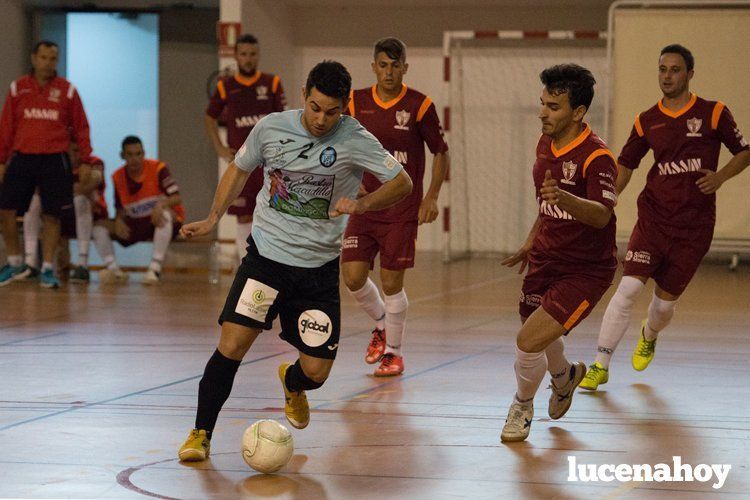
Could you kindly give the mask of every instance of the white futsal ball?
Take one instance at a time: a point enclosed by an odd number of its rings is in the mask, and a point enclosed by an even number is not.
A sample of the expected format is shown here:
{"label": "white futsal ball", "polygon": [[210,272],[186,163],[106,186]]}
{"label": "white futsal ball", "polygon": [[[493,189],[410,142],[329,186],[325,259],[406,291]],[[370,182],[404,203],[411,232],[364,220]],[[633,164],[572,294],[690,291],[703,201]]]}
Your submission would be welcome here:
{"label": "white futsal ball", "polygon": [[290,432],[285,426],[274,420],[258,420],[245,430],[242,440],[242,452],[244,460],[250,467],[259,472],[268,474],[278,471],[288,463],[293,453],[293,438]]}

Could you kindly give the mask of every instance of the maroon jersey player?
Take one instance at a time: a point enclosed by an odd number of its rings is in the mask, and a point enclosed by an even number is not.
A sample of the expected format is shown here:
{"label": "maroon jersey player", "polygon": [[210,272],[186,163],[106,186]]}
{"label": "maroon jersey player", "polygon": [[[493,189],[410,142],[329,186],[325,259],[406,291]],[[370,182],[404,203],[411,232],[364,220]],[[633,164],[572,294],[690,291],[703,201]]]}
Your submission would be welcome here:
{"label": "maroon jersey player", "polygon": [[[286,100],[280,78],[272,74],[260,72],[257,68],[259,59],[259,41],[252,35],[246,34],[237,39],[234,54],[238,72],[233,76],[220,79],[206,111],[205,122],[207,133],[219,156],[230,162],[234,159],[235,153],[242,145],[256,123],[270,113],[286,110]],[[263,169],[256,169],[250,176],[243,190],[228,210],[229,214],[237,216],[236,244],[239,257],[244,257],[257,195],[263,184]],[[223,144],[218,133],[218,123],[220,118],[225,119],[227,131],[227,145]]]}
{"label": "maroon jersey player", "polygon": [[[378,81],[374,86],[353,91],[347,112],[361,122],[405,168],[415,185],[412,193],[396,205],[380,211],[351,216],[343,238],[342,269],[345,283],[357,302],[376,323],[365,357],[367,363],[381,362],[374,376],[400,375],[404,369],[401,347],[408,303],[403,284],[406,269],[413,267],[418,224],[433,222],[438,216],[437,200],[448,166],[447,146],[444,140],[435,106],[429,97],[403,84],[403,78],[408,68],[405,45],[399,39],[387,38],[376,42],[372,67]],[[431,182],[427,192],[423,193],[423,180],[425,169],[425,143],[433,155]],[[380,272],[384,298],[369,276],[375,256],[380,253]],[[373,192],[379,188],[380,182],[372,175],[364,173],[362,191]]]}
{"label": "maroon jersey player", "polygon": [[[693,75],[694,58],[689,50],[680,45],[670,45],[662,49],[659,59],[659,84],[664,96],[656,105],[636,116],[632,131],[618,159],[617,193],[623,192],[633,172],[650,148],[654,153],[654,162],[648,173],[646,184],[638,198],[638,219],[631,235],[625,259],[622,279],[606,310],[599,335],[596,358],[580,387],[594,391],[609,380],[609,364],[613,354],[629,325],[634,302],[650,277],[656,282],[647,317],[642,321],[640,337],[631,361],[636,370],[645,370],[655,355],[657,334],[670,323],[677,300],[684,291],[711,245],[716,217],[716,190],[727,180],[741,172],[750,163],[750,151],[728,108],[721,102],[702,99],[689,91],[689,83]],[[719,152],[723,143],[734,156],[724,167],[718,170]]]}
{"label": "maroon jersey player", "polygon": [[502,442],[524,441],[528,435],[533,415],[533,399],[547,369],[552,377],[549,417],[560,419],[569,409],[574,391],[587,371],[584,362],[571,363],[565,358],[563,337],[587,316],[611,284],[616,269],[615,220],[613,209],[615,202],[616,162],[606,146],[583,120],[593,98],[594,76],[586,69],[573,63],[546,68],[540,76],[544,86],[541,97],[542,136],[539,140],[533,174],[539,208],[539,215],[525,243],[517,253],[502,262],[509,267],[521,263],[520,272],[529,267],[523,283],[519,311],[523,324],[517,336],[515,369],[518,386],[501,435]]}
{"label": "maroon jersey player", "polygon": [[[662,50],[659,61],[659,84],[664,96],[657,104],[637,116],[630,136],[619,157],[618,194],[626,187],[632,174],[649,149],[653,151],[655,160],[648,173],[645,187],[638,197],[638,219],[630,239],[624,263],[624,275],[606,310],[599,335],[596,359],[581,387],[592,391],[607,381],[610,358],[629,325],[633,304],[650,277],[656,285],[632,360],[633,367],[639,371],[646,368],[654,357],[657,334],[666,327],[672,318],[676,302],[687,286],[711,244],[716,216],[715,193],[722,183],[741,172],[750,163],[750,151],[728,108],[722,102],[705,100],[690,92],[689,82],[693,75],[694,58],[688,49],[679,45],[669,45]],[[734,156],[723,168],[717,171],[720,148],[723,143]]]}

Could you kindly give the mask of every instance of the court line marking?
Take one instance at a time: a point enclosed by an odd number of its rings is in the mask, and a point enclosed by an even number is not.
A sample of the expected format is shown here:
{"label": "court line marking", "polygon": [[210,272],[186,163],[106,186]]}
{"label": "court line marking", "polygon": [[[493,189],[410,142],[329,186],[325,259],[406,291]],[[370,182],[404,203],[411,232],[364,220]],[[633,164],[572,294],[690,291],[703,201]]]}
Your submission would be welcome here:
{"label": "court line marking", "polygon": [[[197,379],[202,377],[202,372],[201,374],[119,396],[73,407],[17,422],[0,427],[0,431],[8,430],[26,424],[82,409],[104,404],[153,391]],[[346,398],[349,399],[360,394],[366,394],[373,391],[428,372],[480,355],[499,349],[499,347],[462,357],[452,361],[403,377],[398,381],[389,381],[356,393]],[[437,293],[415,299],[414,303],[428,302],[437,298],[486,286],[493,283],[510,280],[513,276],[496,278],[482,282]],[[258,358],[239,364],[242,366],[297,351],[294,349],[290,349],[281,352]],[[353,337],[362,333],[356,333],[343,338]],[[332,403],[323,403],[324,406]]]}
{"label": "court line marking", "polygon": [[[2,343],[0,343],[0,346],[6,346],[20,343],[33,341],[41,339],[59,336],[68,334],[71,332],[64,331],[38,336],[31,338],[19,339]],[[35,347],[40,347],[38,346],[32,346]]]}

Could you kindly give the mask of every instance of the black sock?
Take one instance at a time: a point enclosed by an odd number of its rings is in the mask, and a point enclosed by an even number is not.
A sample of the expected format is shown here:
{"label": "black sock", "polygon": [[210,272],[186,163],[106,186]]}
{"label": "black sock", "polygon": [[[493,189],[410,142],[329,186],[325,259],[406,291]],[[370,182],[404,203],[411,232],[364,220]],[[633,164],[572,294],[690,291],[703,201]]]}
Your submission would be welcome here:
{"label": "black sock", "polygon": [[320,388],[324,382],[316,382],[306,376],[300,365],[299,358],[295,363],[287,369],[285,377],[285,385],[289,391],[297,392],[305,390],[312,390]]}
{"label": "black sock", "polygon": [[217,349],[210,358],[205,368],[204,373],[199,385],[198,405],[195,428],[206,430],[210,440],[210,438],[220,411],[230,394],[235,376],[241,361],[229,359],[221,354]]}

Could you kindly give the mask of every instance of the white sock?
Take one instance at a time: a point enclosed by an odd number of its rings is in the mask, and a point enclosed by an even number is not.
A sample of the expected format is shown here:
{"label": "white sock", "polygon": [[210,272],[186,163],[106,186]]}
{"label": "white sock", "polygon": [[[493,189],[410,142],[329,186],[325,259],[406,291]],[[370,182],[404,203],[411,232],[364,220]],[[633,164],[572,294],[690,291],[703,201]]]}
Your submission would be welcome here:
{"label": "white sock", "polygon": [[377,287],[372,280],[368,277],[364,285],[361,289],[354,291],[349,290],[356,303],[376,322],[376,328],[383,330],[385,327],[385,304]]}
{"label": "white sock", "polygon": [[544,377],[547,367],[547,358],[544,351],[536,353],[528,353],[523,351],[516,347],[516,361],[514,365],[517,383],[517,390],[515,400],[520,403],[531,404],[540,384]]}
{"label": "white sock", "polygon": [[567,383],[568,379],[569,371],[571,364],[564,355],[564,341],[561,336],[554,341],[545,349],[545,353],[547,360],[547,368],[552,378],[552,381],[555,386],[560,387]]}
{"label": "white sock", "polygon": [[244,223],[239,223],[238,221],[237,225],[235,242],[238,256],[240,260],[244,258],[246,254],[246,249],[248,245],[247,241],[251,233],[252,227],[252,222]]}
{"label": "white sock", "polygon": [[88,267],[88,261],[90,242],[92,236],[93,220],[92,204],[90,199],[83,195],[76,195],[74,198],[74,203],[76,222],[77,241],[78,251],[78,266]]}
{"label": "white sock", "polygon": [[38,194],[34,194],[31,201],[29,208],[23,217],[24,246],[25,250],[25,261],[28,266],[35,268],[39,267],[38,258],[38,248],[42,222],[41,217],[41,201]]}
{"label": "white sock", "polygon": [[41,270],[43,272],[45,272],[49,270],[53,270],[54,268],[54,266],[52,262],[43,262]]}
{"label": "white sock", "polygon": [[173,221],[171,212],[165,210],[164,214],[165,222],[161,227],[156,227],[154,231],[153,242],[153,251],[152,260],[149,268],[160,274],[162,268],[162,264],[164,261],[168,247],[172,239],[173,231]]}
{"label": "white sock", "polygon": [[400,357],[403,337],[405,332],[405,325],[408,306],[408,300],[404,289],[393,295],[384,295],[385,319],[386,343],[385,353],[392,353]]}
{"label": "white sock", "polygon": [[606,309],[600,329],[596,359],[604,368],[608,368],[612,355],[623,337],[630,323],[631,312],[635,301],[645,285],[639,280],[630,276],[623,276],[617,289]]}
{"label": "white sock", "polygon": [[[94,240],[94,244],[105,266],[112,270],[117,269],[117,265],[115,259],[114,246],[108,230],[106,227],[99,225],[95,225],[92,230]],[[110,266],[114,264],[114,268]]]}
{"label": "white sock", "polygon": [[13,267],[17,267],[23,264],[24,263],[23,256],[19,255],[8,255],[7,258],[8,264]]}
{"label": "white sock", "polygon": [[666,328],[672,319],[677,301],[668,301],[660,298],[654,293],[648,311],[648,316],[644,333],[644,337],[648,340],[655,340],[659,332]]}

